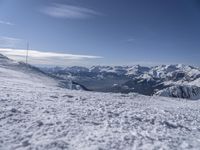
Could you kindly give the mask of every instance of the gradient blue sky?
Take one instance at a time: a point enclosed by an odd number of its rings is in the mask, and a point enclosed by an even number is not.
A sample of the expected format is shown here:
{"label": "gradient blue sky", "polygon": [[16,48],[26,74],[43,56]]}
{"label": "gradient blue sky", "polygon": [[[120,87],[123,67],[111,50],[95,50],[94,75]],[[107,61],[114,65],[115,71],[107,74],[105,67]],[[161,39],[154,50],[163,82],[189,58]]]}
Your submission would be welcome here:
{"label": "gradient blue sky", "polygon": [[196,65],[200,66],[200,0],[0,0],[0,48],[9,48],[26,49],[26,41],[29,41],[31,49],[44,52],[49,52],[92,56],[84,59],[61,59],[60,63],[67,65],[119,65],[128,65],[135,64],[150,65],[178,63]]}

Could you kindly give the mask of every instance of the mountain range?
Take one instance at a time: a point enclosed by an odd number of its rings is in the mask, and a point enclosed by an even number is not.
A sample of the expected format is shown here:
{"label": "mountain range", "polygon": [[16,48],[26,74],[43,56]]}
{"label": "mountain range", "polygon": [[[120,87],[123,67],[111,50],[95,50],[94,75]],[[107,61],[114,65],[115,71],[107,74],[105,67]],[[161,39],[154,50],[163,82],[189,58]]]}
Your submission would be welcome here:
{"label": "mountain range", "polygon": [[63,68],[59,67],[47,68],[41,68],[45,72],[64,79],[69,79],[78,83],[82,85],[87,89],[92,91],[103,92],[127,93],[134,92],[145,95],[158,95],[162,96],[182,98],[191,99],[200,99],[200,68],[187,65],[177,64],[175,65],[163,65],[151,67],[142,66],[138,65],[128,66],[104,66],[82,67],[76,66]]}

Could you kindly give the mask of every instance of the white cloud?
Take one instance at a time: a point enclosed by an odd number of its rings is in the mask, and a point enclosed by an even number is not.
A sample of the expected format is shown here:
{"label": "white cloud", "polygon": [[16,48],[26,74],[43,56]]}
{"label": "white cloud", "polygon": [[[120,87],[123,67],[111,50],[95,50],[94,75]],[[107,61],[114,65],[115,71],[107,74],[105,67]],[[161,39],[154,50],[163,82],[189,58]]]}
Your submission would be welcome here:
{"label": "white cloud", "polygon": [[[69,54],[50,52],[45,52],[34,50],[29,50],[29,63],[37,65],[73,65],[77,64],[79,65],[85,63],[83,62],[88,63],[89,60],[91,60],[103,58],[103,57],[98,56],[84,55],[79,55]],[[18,49],[6,49],[0,48],[0,53],[12,59],[19,61],[24,61],[25,59],[26,54],[26,50]]]}
{"label": "white cloud", "polygon": [[91,9],[86,8],[77,6],[62,4],[52,4],[52,5],[44,7],[41,11],[42,12],[52,17],[60,18],[73,19],[84,19],[89,18],[95,16],[101,15],[102,14]]}
{"label": "white cloud", "polygon": [[9,26],[15,25],[13,23],[6,21],[0,20],[0,24],[7,25],[11,25]]}
{"label": "white cloud", "polygon": [[0,47],[14,47],[24,42],[22,41],[24,40],[20,39],[11,37],[0,36]]}

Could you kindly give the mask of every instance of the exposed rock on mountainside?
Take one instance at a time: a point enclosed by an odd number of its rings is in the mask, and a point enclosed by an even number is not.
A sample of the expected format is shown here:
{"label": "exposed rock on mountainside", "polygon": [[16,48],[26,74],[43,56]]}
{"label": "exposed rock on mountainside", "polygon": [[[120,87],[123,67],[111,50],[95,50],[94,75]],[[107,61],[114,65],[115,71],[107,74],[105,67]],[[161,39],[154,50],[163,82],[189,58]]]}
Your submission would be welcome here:
{"label": "exposed rock on mountainside", "polygon": [[163,90],[158,91],[155,95],[163,96],[168,97],[183,98],[195,100],[200,99],[200,87],[194,86],[190,86],[184,85],[186,86],[180,85],[175,85],[177,86],[172,86],[167,88]]}

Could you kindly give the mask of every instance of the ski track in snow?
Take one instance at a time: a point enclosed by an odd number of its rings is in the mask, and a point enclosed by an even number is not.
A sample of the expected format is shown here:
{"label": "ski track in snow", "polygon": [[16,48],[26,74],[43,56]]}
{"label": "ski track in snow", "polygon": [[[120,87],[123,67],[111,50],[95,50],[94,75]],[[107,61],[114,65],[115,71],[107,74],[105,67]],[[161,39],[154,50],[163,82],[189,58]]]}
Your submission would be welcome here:
{"label": "ski track in snow", "polygon": [[123,94],[97,93],[62,89],[57,87],[48,85],[44,83],[38,82],[34,79],[26,77],[23,73],[17,75],[17,71],[12,77],[10,73],[6,74],[6,70],[0,70],[0,150],[58,150],[62,149],[77,150],[132,150],[149,149],[147,150],[168,149],[172,150],[181,149],[200,149],[200,101],[189,101],[181,99],[176,99],[160,97],[149,97],[136,94],[131,94],[127,95]]}

